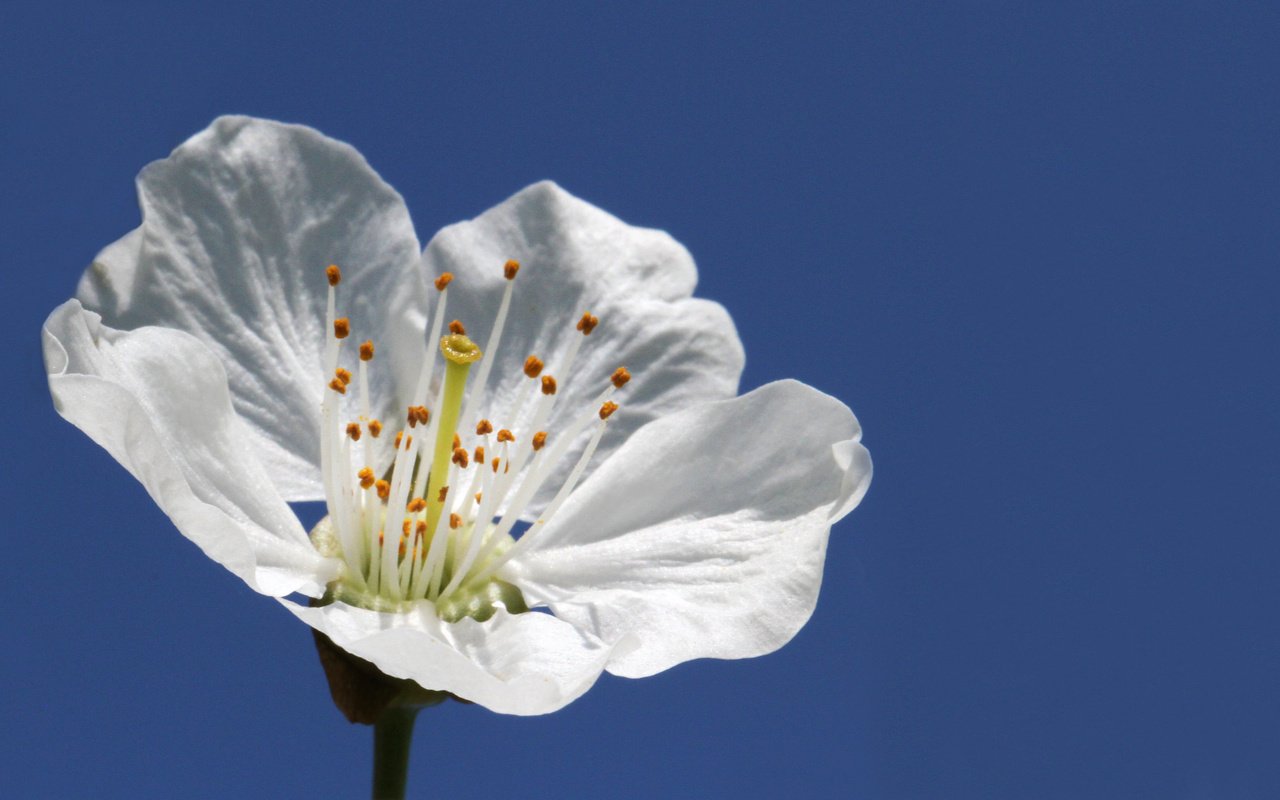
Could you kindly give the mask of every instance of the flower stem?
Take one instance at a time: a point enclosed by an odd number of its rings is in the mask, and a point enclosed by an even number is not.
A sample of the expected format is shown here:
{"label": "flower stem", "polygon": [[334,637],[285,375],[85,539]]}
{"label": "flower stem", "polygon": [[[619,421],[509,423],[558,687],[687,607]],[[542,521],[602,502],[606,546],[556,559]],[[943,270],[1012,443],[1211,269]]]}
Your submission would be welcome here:
{"label": "flower stem", "polygon": [[372,800],[404,800],[407,782],[410,748],[414,724],[419,708],[412,706],[393,706],[386,709],[378,719],[374,728],[374,761],[372,785]]}

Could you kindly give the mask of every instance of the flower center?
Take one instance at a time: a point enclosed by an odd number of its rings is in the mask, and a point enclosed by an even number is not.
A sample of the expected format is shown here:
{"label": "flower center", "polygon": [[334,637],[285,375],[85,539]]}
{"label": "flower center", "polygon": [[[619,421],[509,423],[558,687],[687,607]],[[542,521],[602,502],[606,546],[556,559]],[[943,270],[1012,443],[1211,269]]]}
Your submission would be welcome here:
{"label": "flower center", "polygon": [[[504,266],[505,290],[484,352],[468,337],[460,321],[450,322],[448,334],[441,336],[451,274],[446,272],[434,282],[439,298],[426,330],[427,342],[438,342],[445,375],[433,393],[436,359],[434,352],[421,365],[413,397],[394,439],[392,462],[376,472],[374,441],[384,433],[384,423],[371,416],[367,366],[376,353],[372,340],[359,345],[356,376],[340,365],[342,345],[350,334],[350,320],[337,316],[336,288],[342,279],[337,265],[325,270],[329,284],[321,440],[322,473],[329,514],[310,534],[319,552],[342,560],[347,568],[329,590],[333,598],[370,609],[391,610],[428,600],[443,619],[488,618],[500,604],[513,612],[528,610],[517,587],[497,577],[498,571],[545,527],[583,474],[617,405],[608,398],[631,379],[625,367],[616,369],[595,401],[554,435],[546,429],[557,398],[558,384],[541,359],[531,354],[522,366],[525,383],[499,421],[507,427],[496,428],[490,417],[479,415],[489,405],[483,394],[494,360],[504,328],[519,264],[510,260]],[[572,446],[590,427],[590,438],[562,485],[534,523],[517,539],[513,534],[517,522]],[[600,321],[587,312],[576,323],[577,335],[556,370],[567,378],[580,347]],[[480,368],[467,391],[472,368]]]}

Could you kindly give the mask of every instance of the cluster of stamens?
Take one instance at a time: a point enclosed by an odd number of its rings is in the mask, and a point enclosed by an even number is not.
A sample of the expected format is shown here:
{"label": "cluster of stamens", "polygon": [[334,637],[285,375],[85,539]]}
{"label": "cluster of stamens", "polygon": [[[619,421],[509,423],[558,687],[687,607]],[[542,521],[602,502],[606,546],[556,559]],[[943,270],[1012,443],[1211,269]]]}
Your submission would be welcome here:
{"label": "cluster of stamens", "polygon": [[[631,379],[625,367],[616,369],[593,404],[557,432],[545,430],[558,396],[558,383],[542,360],[531,354],[523,364],[524,385],[499,419],[501,426],[482,414],[483,394],[493,363],[467,336],[461,320],[448,323],[449,334],[441,335],[452,274],[445,273],[434,281],[439,296],[426,333],[428,344],[438,342],[444,365],[444,378],[436,380],[434,352],[421,365],[413,397],[394,436],[392,464],[376,473],[374,441],[383,434],[383,423],[371,415],[367,366],[376,354],[373,341],[361,343],[356,375],[339,366],[340,351],[351,330],[349,319],[337,316],[336,289],[342,278],[339,268],[333,264],[325,271],[329,283],[321,441],[322,471],[330,516],[312,534],[320,551],[344,559],[347,569],[331,590],[362,606],[385,608],[421,600],[432,601],[443,618],[489,615],[494,601],[521,604],[517,590],[495,577],[499,569],[537,537],[581,478],[618,406],[608,398]],[[574,444],[590,428],[588,441],[562,485],[537,519],[517,540],[513,535],[516,523]],[[485,352],[492,354],[499,346],[520,264],[510,260],[504,265],[505,289]],[[600,322],[587,312],[576,323],[577,335],[556,369],[563,379],[569,376],[581,344]],[[344,415],[344,399],[359,406],[354,419]],[[478,362],[479,370],[467,392],[469,370]],[[353,381],[355,398],[347,398]]]}

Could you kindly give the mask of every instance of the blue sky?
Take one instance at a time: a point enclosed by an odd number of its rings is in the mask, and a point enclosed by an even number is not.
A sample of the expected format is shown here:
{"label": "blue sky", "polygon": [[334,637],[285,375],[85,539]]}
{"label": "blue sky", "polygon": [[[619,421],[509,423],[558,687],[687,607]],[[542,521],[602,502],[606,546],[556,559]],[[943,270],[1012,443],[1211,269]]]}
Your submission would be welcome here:
{"label": "blue sky", "polygon": [[793,376],[845,400],[859,415],[877,472],[867,500],[833,531],[823,592],[811,623],[781,652],[746,662],[693,662],[641,682],[607,677],[580,701],[553,716],[519,720],[455,704],[423,713],[414,747],[410,793],[553,797],[1271,797],[1280,792],[1277,618],[1277,364],[1280,231],[1280,13],[1264,4],[999,3],[647,4],[637,7],[381,4],[75,4],[0,4],[0,246],[9,400],[16,403],[2,477],[10,569],[3,584],[5,719],[0,771],[12,796],[361,796],[368,780],[369,730],[348,725],[330,704],[306,629],[185,542],[122,468],[51,409],[38,350],[38,328],[98,250],[138,224],[133,176],[224,112],[306,123],[355,146],[406,199],[421,240],[545,177],[632,223],[667,229],[690,249],[700,266],[700,292],[733,313],[748,354],[743,388]]}

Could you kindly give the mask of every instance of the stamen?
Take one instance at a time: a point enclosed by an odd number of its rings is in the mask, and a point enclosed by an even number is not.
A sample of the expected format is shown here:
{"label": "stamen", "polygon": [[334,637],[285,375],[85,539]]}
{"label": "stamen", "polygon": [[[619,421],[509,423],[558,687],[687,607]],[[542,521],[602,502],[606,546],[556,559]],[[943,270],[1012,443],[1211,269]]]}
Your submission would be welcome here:
{"label": "stamen", "polygon": [[421,498],[414,498],[407,503],[406,510],[410,513],[417,513],[425,509],[427,505],[426,501]]}
{"label": "stamen", "polygon": [[375,482],[376,492],[379,498],[384,501],[388,499],[390,492],[390,483],[384,479],[379,479]]}
{"label": "stamen", "polygon": [[458,448],[453,451],[452,459],[452,463],[457,464],[460,468],[465,469],[468,467],[469,459],[469,453],[464,449]]}
{"label": "stamen", "polygon": [[374,355],[374,346],[372,340],[367,340],[359,346],[359,357],[361,361],[369,361],[373,359]]}
{"label": "stamen", "polygon": [[556,393],[557,387],[555,378],[549,375],[544,375],[541,380],[541,390],[544,395],[553,395]]}
{"label": "stamen", "polygon": [[615,388],[621,388],[631,379],[631,375],[625,367],[620,367],[611,375],[611,382]]}
{"label": "stamen", "polygon": [[339,394],[346,394],[346,386],[339,378],[335,378],[329,383],[329,387]]}
{"label": "stamen", "polygon": [[341,282],[341,272],[338,266],[333,263],[326,268],[325,273],[329,286],[335,287]]}
{"label": "stamen", "polygon": [[375,476],[371,468],[367,466],[358,471],[357,475],[360,480],[360,487],[367,490],[375,484]]}
{"label": "stamen", "polygon": [[464,335],[465,337],[466,332],[465,328],[461,322],[455,319],[449,323],[448,327],[451,334],[460,335]]}
{"label": "stamen", "polygon": [[534,451],[540,451],[545,444],[547,439],[547,432],[543,431],[539,431],[533,435],[531,444]]}
{"label": "stamen", "polygon": [[449,524],[451,529],[456,529],[460,527],[462,523],[462,519],[459,515],[455,513],[451,513],[449,516]]}
{"label": "stamen", "polygon": [[600,407],[599,416],[601,420],[607,420],[614,412],[618,410],[619,406],[615,403],[611,401],[607,401]]}
{"label": "stamen", "polygon": [[438,493],[437,500],[440,503],[444,503],[447,497],[449,486],[441,486]]}
{"label": "stamen", "polygon": [[483,436],[493,432],[493,427],[490,421],[486,419],[481,419],[476,427],[476,434]]}
{"label": "stamen", "polygon": [[361,437],[361,429],[359,423],[353,422],[346,425],[346,434],[354,441],[359,441]]}
{"label": "stamen", "polygon": [[434,285],[438,291],[443,292],[445,289],[453,279],[453,274],[448,272],[443,273],[435,280]]}
{"label": "stamen", "polygon": [[512,259],[506,262],[504,266],[504,277],[509,281],[513,281],[521,266],[519,261]]}
{"label": "stamen", "polygon": [[584,336],[590,335],[595,328],[599,324],[599,319],[588,312],[585,312],[576,325],[576,329],[584,334]]}
{"label": "stamen", "polygon": [[343,368],[337,368],[335,371],[335,378],[345,386],[349,385],[352,379],[351,373],[347,370]]}
{"label": "stamen", "polygon": [[484,464],[486,452],[484,446],[477,446],[474,451],[473,457],[475,462],[479,464]]}
{"label": "stamen", "polygon": [[379,437],[383,429],[383,426],[379,419],[370,419],[367,423],[367,427],[371,436],[375,438]]}
{"label": "stamen", "polygon": [[525,362],[523,370],[525,375],[530,378],[537,378],[541,372],[544,366],[544,362],[534,355],[529,355]]}
{"label": "stamen", "polygon": [[349,318],[343,317],[335,320],[333,326],[334,330],[334,334],[337,339],[345,339],[350,333],[350,323]]}
{"label": "stamen", "polygon": [[497,440],[499,443],[516,441],[515,437],[511,431],[505,428],[498,431],[497,436]]}

